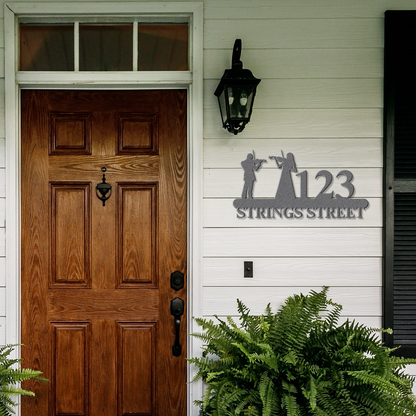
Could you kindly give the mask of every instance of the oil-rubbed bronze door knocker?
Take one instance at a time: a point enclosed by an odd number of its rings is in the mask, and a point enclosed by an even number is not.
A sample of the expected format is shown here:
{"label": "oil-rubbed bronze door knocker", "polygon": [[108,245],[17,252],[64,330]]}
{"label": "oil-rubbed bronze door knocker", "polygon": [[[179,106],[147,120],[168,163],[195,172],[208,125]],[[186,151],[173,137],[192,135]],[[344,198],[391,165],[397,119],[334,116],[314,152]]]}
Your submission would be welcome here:
{"label": "oil-rubbed bronze door knocker", "polygon": [[[96,194],[99,199],[103,202],[103,206],[105,206],[105,201],[109,199],[112,193],[112,188],[110,184],[106,183],[105,173],[107,169],[104,167],[102,167],[101,170],[103,172],[102,183],[97,184],[96,187]],[[108,191],[109,193],[107,197],[107,195]],[[98,194],[100,193],[101,195]]]}

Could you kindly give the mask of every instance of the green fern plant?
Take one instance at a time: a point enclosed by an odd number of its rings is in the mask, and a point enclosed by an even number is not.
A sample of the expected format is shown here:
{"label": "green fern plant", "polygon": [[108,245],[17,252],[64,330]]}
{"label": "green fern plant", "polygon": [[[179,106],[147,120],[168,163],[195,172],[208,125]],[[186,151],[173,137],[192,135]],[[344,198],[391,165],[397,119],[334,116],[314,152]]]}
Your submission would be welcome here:
{"label": "green fern plant", "polygon": [[16,404],[13,400],[14,396],[19,395],[29,395],[34,396],[33,392],[25,390],[19,387],[19,383],[28,379],[36,379],[42,381],[49,381],[39,376],[42,372],[29,369],[21,369],[20,366],[21,359],[10,358],[10,354],[16,345],[0,346],[0,416],[9,416],[14,414],[13,408]]}
{"label": "green fern plant", "polygon": [[318,292],[312,291],[307,295],[298,294],[288,298],[276,314],[267,305],[265,314],[259,316],[251,315],[249,309],[238,299],[239,325],[229,316],[225,321],[216,316],[217,322],[201,318],[195,320],[205,331],[191,335],[203,340],[204,348],[202,357],[187,360],[198,368],[196,379],[203,379],[208,385],[201,401],[195,402],[202,407],[201,415],[219,416],[232,415],[265,416],[273,415],[282,416],[383,416],[416,415],[416,400],[412,393],[413,378],[405,374],[404,367],[409,364],[415,364],[416,360],[400,358],[391,355],[393,350],[384,346],[379,336],[380,329],[372,329],[353,321],[338,324],[342,307],[327,298],[328,286]]}

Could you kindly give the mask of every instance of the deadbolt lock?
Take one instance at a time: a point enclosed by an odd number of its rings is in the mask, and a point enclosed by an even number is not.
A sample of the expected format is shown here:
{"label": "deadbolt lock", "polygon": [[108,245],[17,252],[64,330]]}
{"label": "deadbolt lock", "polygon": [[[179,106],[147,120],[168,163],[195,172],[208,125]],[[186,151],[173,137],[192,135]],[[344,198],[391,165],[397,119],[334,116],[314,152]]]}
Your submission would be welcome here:
{"label": "deadbolt lock", "polygon": [[170,279],[171,288],[177,291],[183,288],[184,286],[184,275],[183,273],[179,271],[176,271],[171,274],[171,281]]}

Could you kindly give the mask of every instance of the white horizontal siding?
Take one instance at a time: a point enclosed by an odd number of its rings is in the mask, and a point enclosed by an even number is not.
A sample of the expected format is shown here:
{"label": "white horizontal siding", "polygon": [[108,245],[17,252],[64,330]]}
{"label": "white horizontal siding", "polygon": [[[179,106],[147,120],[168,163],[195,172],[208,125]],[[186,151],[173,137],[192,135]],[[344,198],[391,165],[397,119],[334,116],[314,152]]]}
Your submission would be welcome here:
{"label": "white horizontal siding", "polygon": [[[263,80],[268,79],[275,79],[312,78],[321,79],[378,78],[383,76],[383,48],[346,49],[246,49],[244,41],[242,55],[242,60],[246,67],[250,69],[255,76]],[[204,50],[204,79],[214,79],[219,81],[225,69],[231,67],[231,57],[232,43],[223,50]],[[243,41],[248,37],[243,35]]]}
{"label": "white horizontal siding", "polygon": [[[4,80],[4,73],[5,75],[4,68],[4,47],[1,47],[0,50],[0,78],[3,78]],[[3,117],[4,119],[4,114]],[[0,8],[2,8],[1,6]],[[3,99],[2,101],[4,101]]]}
{"label": "white horizontal siding", "polygon": [[4,227],[0,227],[0,257],[4,257],[5,255],[5,229]]}
{"label": "white horizontal siding", "polygon": [[[355,0],[341,4],[329,0],[297,1],[269,0],[253,2],[211,0],[205,2],[204,65],[204,258],[204,316],[236,314],[236,297],[244,300],[254,313],[262,313],[268,301],[276,308],[290,295],[330,285],[330,296],[344,306],[343,317],[355,317],[361,322],[373,327],[380,327],[382,322],[382,244],[383,150],[382,146],[383,92],[383,31],[385,2],[362,2]],[[241,196],[244,172],[240,163],[254,150],[257,158],[268,160],[256,174],[254,198],[273,198],[282,173],[268,157],[290,152],[294,154],[298,172],[308,170],[308,196],[312,198],[320,192],[324,184],[323,178],[314,179],[319,170],[330,170],[334,179],[329,190],[345,196],[344,177],[335,178],[342,169],[353,172],[354,197],[368,199],[370,204],[360,220],[341,220],[238,219],[232,200]],[[243,133],[233,137],[221,127],[217,100],[213,93],[224,70],[230,67],[232,46],[235,38],[242,38],[242,61],[261,82],[258,88],[252,118]],[[254,261],[254,278],[244,278],[244,261]],[[291,173],[296,195],[300,195],[300,178]]]}
{"label": "white horizontal siding", "polygon": [[[4,168],[5,166],[5,140],[4,138],[0,138],[0,169]],[[1,181],[1,177],[0,180],[0,186],[2,185]]]}
{"label": "white horizontal siding", "polygon": [[296,49],[313,48],[317,49],[334,48],[340,49],[349,48],[377,48],[383,46],[383,18],[353,19],[274,19],[238,19],[234,18],[226,21],[215,19],[206,19],[204,27],[204,48],[212,49],[232,48],[234,39],[243,38],[243,50],[248,49]]}
{"label": "white horizontal siding", "polygon": [[[401,10],[414,8],[414,0],[377,0],[373,1],[351,0],[347,2],[339,2],[331,0],[315,0],[311,1],[297,0],[288,1],[286,0],[260,0],[255,1],[229,0],[225,1],[221,0],[203,0],[204,6],[204,15],[205,19],[222,19],[227,20],[231,18],[244,19],[250,18],[265,19],[283,19],[294,18],[298,19],[317,18],[367,18],[382,17],[386,9],[394,9]],[[159,0],[164,3],[177,2],[177,0]],[[3,18],[3,9],[1,6],[0,11],[0,18]],[[67,2],[67,0],[55,0],[56,3]],[[150,0],[135,0],[136,3],[145,2]],[[114,2],[114,0],[99,0],[103,2]]]}
{"label": "white horizontal siding", "polygon": [[[4,197],[0,197],[0,227],[5,227],[5,223],[6,219],[5,215],[6,205],[6,201]],[[1,186],[0,189],[1,191]]]}
{"label": "white horizontal siding", "polygon": [[[5,196],[5,189],[6,185],[5,176],[5,170],[4,168],[0,168],[0,198],[4,198]],[[1,139],[0,141],[1,143]],[[4,140],[3,141],[4,143]],[[4,153],[3,154],[4,156]]]}
{"label": "white horizontal siding", "polygon": [[[254,110],[251,121],[246,127],[243,138],[333,138],[338,137],[361,138],[382,138],[382,109],[376,108],[374,109],[265,109]],[[214,138],[230,139],[230,134],[223,129],[219,120],[219,109],[205,110],[204,126],[205,138],[209,139]]]}
{"label": "white horizontal siding", "polygon": [[[204,286],[231,287],[235,286],[250,287],[280,287],[285,286],[294,288],[311,285],[322,286],[326,285],[332,287],[364,286],[381,287],[382,283],[382,260],[378,257],[345,257],[321,258],[317,257],[291,258],[270,258],[248,257],[243,259],[239,258],[204,258],[203,271]],[[253,261],[253,278],[244,278],[244,261]]]}
{"label": "white horizontal siding", "polygon": [[5,332],[6,330],[5,326],[6,322],[6,318],[4,317],[0,317],[0,345],[5,345],[6,343],[6,336]]}
{"label": "white horizontal siding", "polygon": [[[5,128],[4,117],[5,119],[4,108],[4,92],[5,90],[4,79],[0,79],[0,98],[1,96],[0,103],[0,167],[4,166],[4,146]],[[0,48],[0,77],[4,77],[4,61],[2,57],[3,56],[4,48]]]}
{"label": "white horizontal siding", "polygon": [[205,228],[203,235],[204,257],[318,257],[341,257],[382,256],[382,233],[380,228],[284,228],[280,229],[268,228],[264,229],[240,228]]}
{"label": "white horizontal siding", "polygon": [[3,317],[5,317],[5,287],[0,287],[0,318]]}
{"label": "white horizontal siding", "polygon": [[5,285],[5,257],[0,257],[0,287],[4,287]]}
{"label": "white horizontal siding", "polygon": [[357,19],[378,17],[382,18],[385,10],[390,9],[403,10],[415,8],[414,0],[375,0],[371,1],[353,0],[348,0],[348,2],[341,2],[330,0],[296,1],[276,0],[249,1],[244,3],[240,0],[211,0],[205,2],[205,19],[229,19],[231,15],[237,19],[269,19],[273,18],[277,20],[282,19],[314,19],[331,18],[344,19],[357,18]]}

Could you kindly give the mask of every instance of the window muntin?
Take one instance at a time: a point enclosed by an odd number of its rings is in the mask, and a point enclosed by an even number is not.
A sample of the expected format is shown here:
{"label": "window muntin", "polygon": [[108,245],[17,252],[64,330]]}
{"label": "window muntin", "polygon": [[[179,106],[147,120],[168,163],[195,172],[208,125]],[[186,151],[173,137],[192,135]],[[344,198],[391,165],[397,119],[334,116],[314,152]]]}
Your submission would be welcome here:
{"label": "window muntin", "polygon": [[19,71],[189,71],[189,23],[153,22],[149,23],[133,22],[80,22],[54,24],[20,23],[20,54]]}

